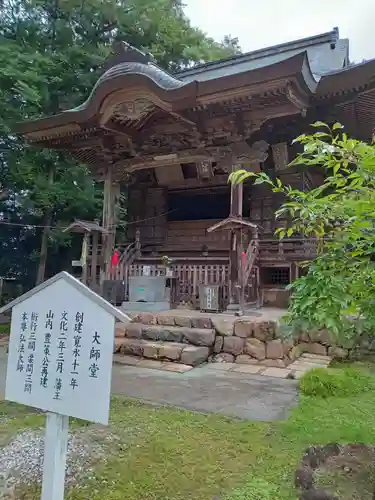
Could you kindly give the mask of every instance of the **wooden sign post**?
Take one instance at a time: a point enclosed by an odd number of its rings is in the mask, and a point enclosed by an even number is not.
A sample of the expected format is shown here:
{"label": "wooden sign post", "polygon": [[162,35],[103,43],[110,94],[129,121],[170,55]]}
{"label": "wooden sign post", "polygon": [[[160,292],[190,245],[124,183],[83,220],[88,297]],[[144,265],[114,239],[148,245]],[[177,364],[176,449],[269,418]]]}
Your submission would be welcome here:
{"label": "wooden sign post", "polygon": [[42,500],[64,500],[64,489],[69,416],[107,425],[109,416],[110,394],[115,318],[125,323],[131,321],[128,317],[66,272],[62,272],[23,295],[1,309],[0,313],[12,308],[11,331],[10,336],[5,399],[11,401],[41,409],[47,412],[42,490]]}

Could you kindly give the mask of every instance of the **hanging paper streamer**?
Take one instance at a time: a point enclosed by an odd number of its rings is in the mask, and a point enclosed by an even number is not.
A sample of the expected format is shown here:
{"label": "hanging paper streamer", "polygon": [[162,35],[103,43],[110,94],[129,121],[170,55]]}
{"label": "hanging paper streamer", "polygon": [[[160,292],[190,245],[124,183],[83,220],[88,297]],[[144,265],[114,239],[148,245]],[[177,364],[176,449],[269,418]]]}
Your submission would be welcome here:
{"label": "hanging paper streamer", "polygon": [[85,236],[83,239],[81,255],[80,262],[81,262],[81,266],[84,267],[86,265],[87,257],[87,240]]}

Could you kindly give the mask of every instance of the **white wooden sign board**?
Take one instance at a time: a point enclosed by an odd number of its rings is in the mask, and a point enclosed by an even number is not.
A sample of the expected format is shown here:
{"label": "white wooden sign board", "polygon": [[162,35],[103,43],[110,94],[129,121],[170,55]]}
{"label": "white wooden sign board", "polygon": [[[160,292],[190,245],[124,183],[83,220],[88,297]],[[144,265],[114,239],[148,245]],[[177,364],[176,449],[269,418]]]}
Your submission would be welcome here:
{"label": "white wooden sign board", "polygon": [[69,416],[108,425],[115,322],[115,318],[126,323],[130,321],[128,317],[69,274],[64,272],[59,274],[0,309],[0,313],[12,307],[11,331],[10,336],[5,399],[37,408],[50,412],[47,419],[42,500],[58,500],[63,499],[68,421]]}

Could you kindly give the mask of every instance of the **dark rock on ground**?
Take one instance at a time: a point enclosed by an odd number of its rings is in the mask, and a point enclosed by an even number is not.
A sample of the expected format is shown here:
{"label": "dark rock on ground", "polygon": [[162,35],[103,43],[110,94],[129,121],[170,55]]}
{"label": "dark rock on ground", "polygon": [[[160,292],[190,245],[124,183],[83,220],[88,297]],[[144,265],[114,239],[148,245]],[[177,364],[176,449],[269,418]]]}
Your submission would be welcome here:
{"label": "dark rock on ground", "polygon": [[306,466],[310,467],[314,470],[320,466],[321,464],[325,462],[327,457],[326,456],[322,447],[318,446],[313,446],[309,448],[308,448],[305,453],[302,460],[302,464]]}
{"label": "dark rock on ground", "polygon": [[323,447],[323,452],[326,458],[327,459],[331,457],[338,456],[341,452],[342,448],[341,447],[338,443],[329,443]]}
{"label": "dark rock on ground", "polygon": [[304,490],[308,490],[312,488],[314,479],[313,476],[313,470],[309,467],[301,467],[295,471],[295,487],[300,488]]}

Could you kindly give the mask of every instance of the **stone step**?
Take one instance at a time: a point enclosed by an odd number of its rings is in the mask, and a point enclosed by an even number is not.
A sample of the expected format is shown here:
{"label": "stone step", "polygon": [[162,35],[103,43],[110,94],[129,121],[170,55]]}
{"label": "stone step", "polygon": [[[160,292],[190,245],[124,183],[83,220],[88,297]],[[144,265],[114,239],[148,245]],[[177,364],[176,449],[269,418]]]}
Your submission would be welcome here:
{"label": "stone step", "polygon": [[147,340],[138,338],[120,338],[116,337],[115,340],[114,352],[122,354],[141,357],[149,359],[170,361],[192,366],[196,366],[207,361],[210,354],[210,349],[206,346],[195,346],[184,343],[176,342],[168,342]]}
{"label": "stone step", "polygon": [[116,337],[120,338],[139,339],[168,342],[179,342],[199,346],[212,347],[215,342],[215,330],[213,329],[192,328],[188,327],[157,325],[146,325],[139,323],[131,323],[126,326],[118,327],[116,329]]}
{"label": "stone step", "polygon": [[170,313],[160,313],[142,312],[138,313],[132,312],[127,313],[129,317],[131,317],[132,321],[136,323],[141,323],[145,325],[154,325],[175,326],[213,329],[213,320],[208,316],[192,314],[180,315],[182,314],[176,315],[171,311]]}
{"label": "stone step", "polygon": [[113,359],[113,363],[120,365],[131,366],[141,368],[148,368],[165,371],[183,374],[193,369],[193,366],[175,362],[155,360],[150,359],[142,358],[136,356],[121,354],[114,354]]}
{"label": "stone step", "polygon": [[5,336],[0,336],[0,347],[7,347],[9,343],[9,337],[4,335]]}

